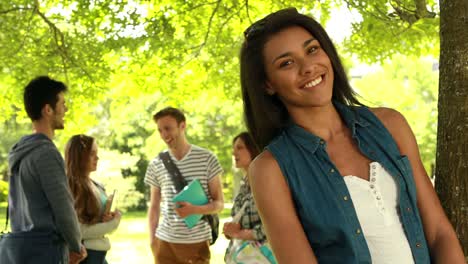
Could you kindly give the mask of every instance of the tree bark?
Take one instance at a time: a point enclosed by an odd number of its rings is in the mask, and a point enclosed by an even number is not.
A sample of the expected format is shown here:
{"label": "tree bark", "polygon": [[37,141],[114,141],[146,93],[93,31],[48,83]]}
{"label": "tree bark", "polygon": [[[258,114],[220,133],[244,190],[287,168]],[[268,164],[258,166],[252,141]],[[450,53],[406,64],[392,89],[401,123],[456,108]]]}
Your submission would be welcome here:
{"label": "tree bark", "polygon": [[439,86],[437,147],[435,188],[438,194],[444,209],[455,230],[463,248],[465,256],[468,256],[468,0],[440,0],[440,57]]}

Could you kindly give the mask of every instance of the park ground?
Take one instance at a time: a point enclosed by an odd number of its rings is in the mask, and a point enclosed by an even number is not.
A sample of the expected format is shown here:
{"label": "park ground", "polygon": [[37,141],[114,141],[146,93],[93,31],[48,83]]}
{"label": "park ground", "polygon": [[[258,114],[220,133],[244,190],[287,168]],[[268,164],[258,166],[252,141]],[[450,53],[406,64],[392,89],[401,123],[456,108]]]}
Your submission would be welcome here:
{"label": "park ground", "polygon": [[[112,248],[107,255],[108,264],[123,264],[132,263],[136,264],[143,263],[152,263],[152,257],[149,243],[146,212],[127,212],[123,214],[121,222],[118,229],[109,236],[112,244]],[[211,246],[211,263],[216,264],[224,263],[223,259],[226,248],[228,244],[228,240],[221,234],[215,244]],[[0,231],[4,229],[5,217],[6,203],[0,203]],[[226,207],[220,215],[220,231],[223,224],[229,217],[229,206]]]}

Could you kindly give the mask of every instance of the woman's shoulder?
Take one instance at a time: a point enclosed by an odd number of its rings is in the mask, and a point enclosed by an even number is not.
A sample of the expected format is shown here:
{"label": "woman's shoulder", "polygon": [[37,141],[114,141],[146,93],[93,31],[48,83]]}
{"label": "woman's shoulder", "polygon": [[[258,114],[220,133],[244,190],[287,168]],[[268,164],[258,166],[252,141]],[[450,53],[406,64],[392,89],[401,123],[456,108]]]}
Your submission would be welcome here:
{"label": "woman's shoulder", "polygon": [[252,162],[250,165],[250,167],[268,167],[273,166],[278,163],[277,162],[273,154],[268,150],[265,150],[259,154]]}
{"label": "woman's shoulder", "polygon": [[411,129],[409,124],[404,116],[398,111],[394,109],[383,107],[379,107],[377,108],[369,108],[371,112],[375,114],[380,121],[381,121],[391,134],[396,141],[400,146],[409,139],[414,137]]}
{"label": "woman's shoulder", "polygon": [[257,156],[252,162],[249,167],[249,173],[250,181],[254,180],[258,180],[266,177],[271,178],[271,176],[277,174],[281,171],[277,161],[273,155],[269,150],[265,150]]}
{"label": "woman's shoulder", "polygon": [[376,107],[374,108],[369,108],[369,109],[389,130],[392,128],[397,128],[402,125],[406,124],[406,120],[404,116],[398,111],[394,109],[385,107]]}

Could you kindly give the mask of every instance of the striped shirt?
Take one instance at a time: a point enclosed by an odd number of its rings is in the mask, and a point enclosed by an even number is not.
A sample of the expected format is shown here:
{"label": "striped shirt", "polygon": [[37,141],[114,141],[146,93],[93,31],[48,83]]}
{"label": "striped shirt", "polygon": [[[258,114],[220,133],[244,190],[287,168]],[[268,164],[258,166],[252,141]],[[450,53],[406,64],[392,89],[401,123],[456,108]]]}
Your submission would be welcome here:
{"label": "striped shirt", "polygon": [[[172,179],[158,155],[156,158],[152,160],[148,166],[144,181],[147,184],[159,188],[161,192],[161,207],[162,221],[160,222],[156,231],[156,237],[162,240],[172,243],[196,243],[206,241],[211,239],[211,230],[209,225],[205,220],[200,220],[195,226],[190,229],[186,226],[184,220],[175,213],[175,203],[171,201],[175,197],[176,191]],[[212,199],[208,187],[208,182],[218,175],[220,175],[223,171],[215,155],[209,151],[195,145],[191,145],[190,150],[181,160],[177,160],[169,150],[169,153],[171,158],[180,171],[187,183],[197,179],[199,180],[210,201]]]}

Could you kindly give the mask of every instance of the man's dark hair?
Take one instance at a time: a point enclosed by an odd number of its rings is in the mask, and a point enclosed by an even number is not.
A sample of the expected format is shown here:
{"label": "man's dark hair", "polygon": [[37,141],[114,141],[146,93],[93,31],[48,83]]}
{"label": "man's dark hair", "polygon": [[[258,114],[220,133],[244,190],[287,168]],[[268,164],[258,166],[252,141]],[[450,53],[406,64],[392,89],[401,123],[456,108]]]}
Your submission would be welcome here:
{"label": "man's dark hair", "polygon": [[177,122],[179,125],[181,122],[185,122],[186,120],[185,116],[182,111],[176,108],[172,107],[167,107],[163,109],[154,114],[153,119],[156,123],[160,118],[162,118],[166,116],[170,116],[174,118]]}
{"label": "man's dark hair", "polygon": [[24,102],[25,110],[33,122],[42,118],[42,114],[41,112],[44,106],[48,104],[55,110],[56,105],[58,101],[58,94],[62,92],[67,92],[67,87],[63,82],[57,81],[52,79],[47,76],[39,76],[29,82],[29,83],[24,89]]}
{"label": "man's dark hair", "polygon": [[313,35],[318,41],[330,60],[333,68],[334,79],[333,86],[332,99],[337,101],[346,105],[361,105],[349,83],[343,66],[335,48],[327,33],[320,24],[311,17],[298,13],[295,8],[289,8],[278,11],[267,16],[251,25],[244,33],[245,39],[242,46],[240,54],[240,71],[242,94],[244,106],[244,116],[248,129],[259,149],[263,149],[274,137],[278,135],[283,128],[289,124],[289,114],[285,106],[276,95],[272,96],[267,93],[265,87],[267,76],[265,70],[263,50],[266,43],[275,34],[289,27],[298,26],[303,28]]}

